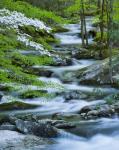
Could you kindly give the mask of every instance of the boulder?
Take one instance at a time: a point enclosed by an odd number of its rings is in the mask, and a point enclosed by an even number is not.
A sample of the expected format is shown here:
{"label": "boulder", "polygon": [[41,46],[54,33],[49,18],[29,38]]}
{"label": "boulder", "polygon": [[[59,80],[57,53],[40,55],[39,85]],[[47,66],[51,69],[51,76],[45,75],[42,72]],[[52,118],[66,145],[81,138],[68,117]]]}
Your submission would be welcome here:
{"label": "boulder", "polygon": [[58,135],[58,130],[54,127],[49,124],[47,124],[43,122],[38,123],[29,121],[24,121],[19,119],[17,120],[16,121],[16,126],[18,130],[22,133],[27,134],[31,134],[42,137],[48,137],[46,138],[51,137],[49,138],[53,137],[57,137]]}
{"label": "boulder", "polygon": [[84,106],[79,112],[79,114],[86,113],[87,113],[95,109],[95,104],[94,106],[92,105],[88,106]]}
{"label": "boulder", "polygon": [[[84,68],[79,70],[79,71],[76,72],[76,78],[80,79],[79,80],[80,85],[81,84],[96,85],[106,85],[110,84],[109,68],[109,60],[107,57],[107,59],[100,61],[99,61],[95,64],[94,64],[89,67]],[[113,66],[112,70],[113,68],[113,75],[114,77],[119,70],[119,67],[118,56],[115,56],[112,61]],[[114,84],[118,85],[117,78],[115,79],[117,80],[113,80],[113,84],[116,85]]]}
{"label": "boulder", "polygon": [[114,115],[116,114],[114,113],[119,113],[118,111],[119,105],[118,104],[116,105],[117,104],[112,105],[106,104],[99,104],[101,105],[96,105],[86,106],[82,108],[79,112],[79,114],[80,114],[82,118],[87,120],[88,119],[93,119],[105,117],[109,117],[108,118],[113,116]]}

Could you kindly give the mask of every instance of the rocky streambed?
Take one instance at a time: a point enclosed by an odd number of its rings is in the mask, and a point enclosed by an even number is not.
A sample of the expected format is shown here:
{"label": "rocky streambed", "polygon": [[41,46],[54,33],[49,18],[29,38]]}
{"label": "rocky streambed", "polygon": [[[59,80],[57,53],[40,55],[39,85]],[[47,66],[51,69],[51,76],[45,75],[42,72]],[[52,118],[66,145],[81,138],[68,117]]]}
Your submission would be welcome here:
{"label": "rocky streambed", "polygon": [[[57,33],[55,36],[61,40],[61,45],[57,45],[53,46],[53,53],[59,53],[64,56],[66,56],[63,61],[57,58],[55,58],[57,62],[54,66],[32,66],[33,71],[39,74],[39,79],[45,82],[46,84],[54,82],[61,86],[61,89],[57,89],[55,84],[51,87],[46,89],[52,96],[52,94],[56,95],[48,99],[40,97],[33,98],[33,92],[30,96],[28,95],[24,100],[24,104],[23,102],[19,103],[15,101],[11,102],[7,105],[0,104],[3,109],[0,113],[0,149],[11,150],[37,150],[41,149],[48,150],[79,150],[80,148],[83,150],[93,150],[97,149],[106,150],[111,150],[113,149],[118,150],[119,146],[118,142],[119,138],[119,120],[118,118],[119,112],[118,89],[110,86],[108,79],[107,65],[107,60],[102,61],[93,59],[90,56],[86,57],[86,53],[88,53],[88,50],[80,48],[79,43],[81,41],[80,34],[80,29],[78,24],[73,24],[66,26],[69,31],[64,33]],[[92,30],[91,20],[88,17],[87,21],[88,31]],[[92,43],[94,38],[90,35],[88,40]],[[5,96],[1,94],[0,100],[3,101]],[[117,79],[116,70],[115,71],[115,84]],[[113,143],[113,146],[110,146],[110,143]],[[115,62],[115,66],[119,66]],[[85,59],[90,57],[92,59]],[[36,89],[33,86],[32,89]],[[38,91],[43,89],[37,89]]]}

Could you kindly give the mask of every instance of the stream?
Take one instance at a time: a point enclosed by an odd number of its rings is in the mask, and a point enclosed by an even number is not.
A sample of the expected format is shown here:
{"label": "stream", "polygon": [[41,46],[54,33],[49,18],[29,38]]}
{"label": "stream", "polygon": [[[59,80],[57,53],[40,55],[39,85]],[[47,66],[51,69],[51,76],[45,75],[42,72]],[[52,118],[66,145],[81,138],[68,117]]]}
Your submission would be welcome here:
{"label": "stream", "polygon": [[[81,122],[81,120],[79,124],[78,117],[75,121],[78,125],[78,129],[74,132],[72,132],[76,134],[71,134],[68,136],[64,134],[64,136],[56,139],[57,144],[54,144],[54,146],[51,146],[50,150],[80,150],[78,149],[85,150],[113,150],[111,149],[118,150],[119,148],[119,142],[118,144],[119,138],[119,119],[116,117],[112,119],[108,119],[104,118],[95,120]],[[80,99],[72,101],[72,99],[69,103],[65,103],[61,97],[60,96],[60,100],[56,99],[55,101],[56,103],[55,107],[52,108],[53,113],[56,109],[61,112],[74,113],[78,110],[87,105],[90,105],[98,103],[103,103],[103,99],[90,101],[86,100],[82,100]],[[71,24],[64,26],[70,31],[63,33],[58,33],[57,32],[56,37],[61,40],[61,45],[81,44],[81,39],[79,36],[80,26],[77,24]],[[91,65],[97,62],[94,60],[76,60],[75,58],[74,62],[75,61],[74,65],[65,67],[53,68],[51,68],[60,78],[64,71],[72,71],[72,72]],[[68,89],[73,90],[78,90],[87,92],[92,92],[94,87],[78,85],[78,84],[73,82],[69,84],[64,84]],[[112,92],[116,92],[116,90],[117,89],[100,87],[101,90],[109,93]],[[92,19],[88,18],[86,19],[87,23],[87,27],[88,31],[93,28],[91,25],[91,20]],[[55,78],[51,78],[48,80],[53,80],[61,83],[60,79]],[[93,38],[89,36],[89,42],[91,43],[93,42]],[[50,113],[51,112],[51,108],[50,107],[45,106],[45,110],[49,109]],[[46,81],[47,81],[47,78],[41,78]]]}
{"label": "stream", "polygon": [[[67,114],[68,115],[75,116],[73,119],[71,118],[68,120],[77,124],[77,129],[74,130],[69,132],[70,131],[62,131],[62,133],[60,137],[53,139],[55,140],[55,144],[50,145],[46,150],[80,150],[78,149],[85,150],[113,150],[111,149],[118,150],[119,148],[119,120],[117,117],[110,119],[105,118],[94,120],[86,121],[82,121],[78,120],[76,113],[78,111],[85,106],[94,104],[103,103],[104,103],[104,98],[100,99],[90,100],[81,98],[77,99],[72,99],[68,101],[65,100],[63,95],[60,95],[48,101],[45,98],[43,99],[36,98],[31,100],[32,99],[29,99],[25,100],[29,103],[43,104],[42,105],[42,107],[36,109],[17,111],[13,111],[5,112],[10,114],[19,113],[31,113],[29,112],[37,113],[41,114],[42,119],[47,118],[51,118],[51,116],[55,113]],[[80,69],[84,68],[96,63],[98,61],[96,60],[90,59],[86,59],[78,60],[74,58],[72,58],[73,62],[73,64],[69,66],[62,66],[58,67],[52,66],[45,66],[44,69],[52,71],[54,75],[51,78],[42,76],[38,79],[47,82],[45,83],[52,81],[56,83],[61,84],[68,90],[72,92],[72,91],[77,90],[81,92],[90,93],[92,93],[95,88],[99,89],[104,92],[108,94],[116,92],[117,90],[113,88],[109,87],[97,87],[85,85],[85,86],[81,85],[75,81],[69,82],[65,82],[61,79],[66,71],[73,72]],[[81,38],[79,35],[80,29],[80,25],[78,24],[70,24],[64,26],[70,31],[63,33],[59,33],[55,34],[56,38],[60,39],[61,43],[61,45],[65,45],[65,46],[81,44]],[[87,20],[87,25],[88,31],[93,28],[91,25],[91,19],[87,17],[86,22]],[[89,40],[90,44],[91,43],[93,42],[93,38],[90,35]],[[59,48],[56,48],[57,52],[58,51],[62,50],[61,49],[60,45]],[[54,92],[54,89],[49,89],[49,92]],[[38,69],[42,67],[40,66],[33,66]],[[68,50],[70,51],[70,47]]]}

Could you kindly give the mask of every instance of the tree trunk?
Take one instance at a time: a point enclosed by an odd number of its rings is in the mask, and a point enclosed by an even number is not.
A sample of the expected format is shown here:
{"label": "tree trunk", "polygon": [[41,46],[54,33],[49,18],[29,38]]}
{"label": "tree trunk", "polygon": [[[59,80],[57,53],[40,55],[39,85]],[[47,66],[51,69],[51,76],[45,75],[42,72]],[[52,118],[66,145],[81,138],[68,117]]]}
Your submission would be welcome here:
{"label": "tree trunk", "polygon": [[82,43],[82,47],[85,47],[84,34],[84,29],[83,18],[82,11],[80,15],[81,23],[81,35]]}
{"label": "tree trunk", "polygon": [[108,44],[109,52],[109,70],[110,82],[112,83],[113,82],[112,77],[113,73],[112,66],[112,56],[113,42],[112,33],[113,35],[113,0],[109,0],[109,15],[108,28],[109,38],[108,36],[109,40]]}
{"label": "tree trunk", "polygon": [[[85,13],[84,2],[85,1],[81,0],[81,29],[82,41],[82,45],[83,47],[88,46],[88,36],[86,26]],[[86,39],[86,43],[85,41]]]}
{"label": "tree trunk", "polygon": [[84,26],[85,36],[86,42],[86,46],[88,46],[88,37],[86,25],[85,13],[84,2],[83,0],[82,1],[82,5],[83,17]]}

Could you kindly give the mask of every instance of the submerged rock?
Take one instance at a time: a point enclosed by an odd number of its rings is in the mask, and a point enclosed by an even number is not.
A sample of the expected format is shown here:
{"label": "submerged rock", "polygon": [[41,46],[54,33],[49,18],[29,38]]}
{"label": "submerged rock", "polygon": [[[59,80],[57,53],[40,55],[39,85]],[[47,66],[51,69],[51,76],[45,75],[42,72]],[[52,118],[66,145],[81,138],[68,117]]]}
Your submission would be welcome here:
{"label": "submerged rock", "polygon": [[67,131],[79,136],[83,136],[84,137],[89,138],[97,134],[102,134],[109,135],[113,133],[115,131],[117,131],[118,134],[119,128],[118,124],[119,122],[117,120],[113,119],[105,119],[107,118],[103,119],[105,118],[101,119],[93,120],[88,121],[90,120],[86,121],[78,121],[77,119],[76,128],[68,129]]}

